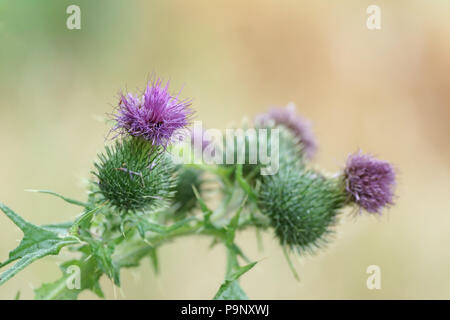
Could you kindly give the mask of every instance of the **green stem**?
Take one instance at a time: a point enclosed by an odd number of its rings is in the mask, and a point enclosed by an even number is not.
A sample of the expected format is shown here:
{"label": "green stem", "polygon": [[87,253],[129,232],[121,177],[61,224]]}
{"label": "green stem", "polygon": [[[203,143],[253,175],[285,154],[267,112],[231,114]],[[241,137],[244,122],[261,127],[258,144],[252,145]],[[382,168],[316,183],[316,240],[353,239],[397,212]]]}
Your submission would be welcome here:
{"label": "green stem", "polygon": [[[212,236],[221,240],[224,241],[225,237],[225,231],[221,228],[205,228],[202,222],[200,221],[192,225],[187,225],[166,234],[155,234],[145,239],[140,238],[138,234],[136,233],[123,242],[123,246],[122,250],[118,249],[113,255],[112,257],[115,264],[120,267],[127,267],[127,261],[132,257],[145,257],[152,253],[153,250],[161,245],[177,238],[192,235],[199,235]],[[51,296],[40,298],[49,299],[57,299],[68,295],[73,289],[69,289],[65,284],[65,282],[61,280],[61,285],[58,286],[52,291]],[[90,267],[90,265],[87,261],[80,266],[82,275]],[[81,288],[80,292],[87,289],[90,288]]]}
{"label": "green stem", "polygon": [[[234,209],[234,196],[234,192],[229,192],[223,201],[222,208],[218,208],[214,215],[214,219],[207,224],[202,220],[198,220],[193,223],[189,223],[166,233],[152,233],[143,240],[136,230],[131,228],[124,239],[117,243],[114,254],[112,256],[113,263],[120,268],[132,267],[138,265],[135,263],[130,264],[130,261],[137,262],[142,258],[153,254],[155,249],[166,243],[182,237],[194,235],[199,235],[212,237],[225,244],[227,235],[227,226],[229,222],[229,218],[227,218],[227,213]],[[239,267],[237,259],[237,254],[236,250],[227,246],[227,262],[226,277],[228,277]],[[252,226],[259,227],[266,224],[264,221],[258,221],[253,217],[243,220],[237,227],[236,231],[245,229]],[[56,288],[52,293],[52,297],[62,297],[69,293],[67,286],[61,285]],[[82,272],[89,267],[86,262],[81,265]],[[242,201],[242,197],[246,194],[238,195],[239,204]],[[80,292],[88,288],[81,288]]]}

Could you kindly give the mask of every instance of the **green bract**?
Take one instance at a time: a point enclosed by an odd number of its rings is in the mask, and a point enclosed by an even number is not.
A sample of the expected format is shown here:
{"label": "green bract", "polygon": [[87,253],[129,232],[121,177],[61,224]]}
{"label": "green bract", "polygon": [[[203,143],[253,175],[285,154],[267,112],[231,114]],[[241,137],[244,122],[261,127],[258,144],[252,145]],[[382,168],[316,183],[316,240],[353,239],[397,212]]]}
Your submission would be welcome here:
{"label": "green bract", "polygon": [[106,147],[106,152],[99,155],[99,161],[95,164],[96,170],[94,173],[98,179],[97,183],[101,194],[108,203],[120,212],[149,210],[162,205],[166,201],[172,197],[175,180],[175,168],[169,157],[158,148],[154,148],[150,143],[142,139],[136,138],[129,138],[122,141],[116,142],[113,147]]}
{"label": "green bract", "polygon": [[276,175],[264,177],[261,187],[258,204],[262,212],[270,217],[272,227],[281,244],[300,252],[307,251],[312,252],[314,248],[320,247],[327,242],[327,237],[332,231],[332,227],[335,223],[338,212],[345,205],[346,195],[339,182],[333,179],[328,179],[316,172],[309,170],[305,171],[293,164],[282,168]]}

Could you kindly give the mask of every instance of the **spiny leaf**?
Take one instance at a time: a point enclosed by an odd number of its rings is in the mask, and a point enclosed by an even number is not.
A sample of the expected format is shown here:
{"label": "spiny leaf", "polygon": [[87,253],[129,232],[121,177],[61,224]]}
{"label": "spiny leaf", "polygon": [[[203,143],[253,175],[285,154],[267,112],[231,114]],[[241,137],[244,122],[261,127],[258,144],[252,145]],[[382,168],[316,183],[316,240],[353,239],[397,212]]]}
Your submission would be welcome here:
{"label": "spiny leaf", "polygon": [[49,231],[57,233],[61,235],[67,235],[69,234],[69,230],[72,226],[73,225],[73,221],[68,221],[66,222],[61,223],[57,224],[53,224],[43,225],[41,227]]}
{"label": "spiny leaf", "polygon": [[18,262],[0,275],[0,286],[20,271],[33,262],[48,255],[57,255],[63,246],[80,243],[79,238],[72,236],[63,236],[55,232],[45,228],[34,225],[26,221],[2,203],[0,203],[0,209],[21,229],[24,234],[24,237],[17,248],[10,252],[8,260],[0,265],[0,268],[14,261],[18,260]]}
{"label": "spiny leaf", "polygon": [[237,165],[236,172],[236,179],[241,187],[251,199],[256,201],[258,198],[257,194],[255,192],[245,179],[244,180],[243,173],[243,169],[242,165]]}
{"label": "spiny leaf", "polygon": [[226,244],[228,257],[227,260],[227,277],[239,267],[237,259],[237,256],[241,256],[245,261],[250,262],[248,258],[244,255],[242,251],[234,242],[235,236],[236,231],[239,225],[239,221],[241,212],[244,207],[247,200],[246,196],[241,203],[236,213],[232,218],[228,225],[226,227],[225,246]]}
{"label": "spiny leaf", "polygon": [[231,277],[235,271],[239,269],[239,265],[237,257],[237,253],[234,249],[229,246],[227,246],[227,249],[226,254],[227,252],[227,257],[226,262],[227,260],[226,267],[226,276],[225,278],[227,279]]}
{"label": "spiny leaf", "polygon": [[90,222],[94,213],[98,211],[101,207],[101,206],[90,210],[88,210],[86,211],[79,216],[77,218],[73,223],[73,225],[69,228],[70,234],[76,235],[79,228],[79,227],[84,225]]}
{"label": "spiny leaf", "polygon": [[231,220],[227,227],[227,233],[226,242],[229,247],[233,244],[235,236],[235,232],[238,226],[241,212],[244,207],[247,200],[247,197],[245,197],[242,202],[236,213]]}
{"label": "spiny leaf", "polygon": [[57,193],[47,190],[40,190],[28,189],[24,191],[32,192],[48,194],[55,196],[71,204],[88,208],[89,206],[89,204],[76,200],[68,198]]}
{"label": "spiny leaf", "polygon": [[122,242],[116,246],[113,254],[112,258],[115,264],[120,268],[126,268],[135,267],[139,266],[140,260],[145,257],[152,254],[150,253],[154,248],[147,242],[143,240],[139,237],[134,237],[133,239],[129,239],[126,241]]}
{"label": "spiny leaf", "polygon": [[215,296],[213,300],[244,300],[249,299],[245,293],[239,285],[238,280],[241,276],[255,266],[257,262],[254,262],[239,268],[226,279],[221,286]]}
{"label": "spiny leaf", "polygon": [[253,262],[251,263],[246,265],[242,267],[241,267],[232,274],[227,280],[236,280],[238,279],[244,274],[254,267],[257,263],[258,262]]}
{"label": "spiny leaf", "polygon": [[189,217],[175,223],[171,225],[167,226],[155,223],[150,222],[144,218],[142,217],[137,217],[138,221],[136,226],[142,238],[145,238],[145,233],[148,231],[154,232],[160,234],[165,235],[186,225],[191,221],[196,219],[193,217]]}
{"label": "spiny leaf", "polygon": [[194,193],[199,203],[201,209],[204,214],[205,223],[209,225],[211,214],[212,216],[213,212],[206,204],[200,196],[199,192],[198,191],[195,187],[196,186],[192,186],[193,188]]}
{"label": "spiny leaf", "polygon": [[228,246],[229,250],[231,250],[235,255],[239,256],[243,259],[248,263],[251,263],[250,259],[244,254],[240,247],[234,243],[230,246]]}
{"label": "spiny leaf", "polygon": [[118,265],[113,261],[112,256],[114,252],[114,245],[110,244],[109,245],[101,242],[92,240],[87,240],[91,248],[93,257],[95,258],[100,269],[111,279],[112,279],[117,286],[120,286],[120,269]]}
{"label": "spiny leaf", "polygon": [[90,210],[85,211],[77,217],[75,221],[68,221],[63,223],[55,224],[44,225],[40,227],[50,231],[57,233],[61,235],[66,235],[71,234],[76,236],[78,228],[82,227],[84,223],[85,224],[90,223],[92,216],[102,207],[100,206]]}
{"label": "spiny leaf", "polygon": [[249,299],[247,295],[243,290],[239,284],[238,281],[230,281],[226,280],[222,285],[214,298],[214,300],[247,300]]}
{"label": "spiny leaf", "polygon": [[[102,272],[98,267],[95,260],[92,256],[91,258],[78,260],[71,260],[64,263],[60,266],[63,276],[59,279],[53,282],[44,284],[39,288],[35,290],[35,299],[40,300],[75,300],[81,291],[88,289],[92,291],[102,298],[105,297],[100,287],[99,282]],[[79,283],[77,283],[76,277],[79,277]],[[77,273],[77,268],[78,268],[79,273]]]}

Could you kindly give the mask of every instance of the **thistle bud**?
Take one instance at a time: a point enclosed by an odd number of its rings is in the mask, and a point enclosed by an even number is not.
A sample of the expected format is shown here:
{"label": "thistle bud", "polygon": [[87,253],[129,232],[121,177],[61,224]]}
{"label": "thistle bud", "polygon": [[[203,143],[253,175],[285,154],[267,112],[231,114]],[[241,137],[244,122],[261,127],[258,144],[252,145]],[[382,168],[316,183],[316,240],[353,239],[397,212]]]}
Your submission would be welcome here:
{"label": "thistle bud", "polygon": [[173,195],[174,179],[174,166],[166,153],[161,153],[161,149],[153,147],[147,140],[140,138],[128,138],[121,141],[117,141],[113,147],[106,147],[106,152],[99,155],[99,161],[95,164],[96,170],[94,174],[98,179],[98,184],[99,190],[104,199],[108,201],[110,205],[120,212],[139,211],[153,208],[161,205]]}
{"label": "thistle bud", "polygon": [[336,221],[336,217],[340,209],[345,205],[346,195],[338,180],[327,178],[314,171],[300,170],[294,166],[282,167],[276,175],[264,177],[261,186],[259,204],[261,212],[269,217],[276,236],[282,244],[301,253],[306,252],[312,252],[326,243]]}

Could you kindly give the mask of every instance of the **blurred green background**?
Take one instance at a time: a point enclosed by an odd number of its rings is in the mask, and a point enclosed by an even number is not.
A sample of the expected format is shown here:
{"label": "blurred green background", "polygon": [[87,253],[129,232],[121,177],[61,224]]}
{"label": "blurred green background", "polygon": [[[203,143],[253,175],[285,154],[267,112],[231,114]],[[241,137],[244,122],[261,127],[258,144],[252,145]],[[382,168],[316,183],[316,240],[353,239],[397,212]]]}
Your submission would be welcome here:
{"label": "blurred green background", "polygon": [[[224,1],[99,1],[34,1],[0,0],[0,200],[35,224],[66,221],[79,213],[79,209],[50,196],[27,193],[24,189],[49,189],[77,199],[85,199],[84,184],[97,153],[102,150],[109,127],[102,120],[117,102],[117,94],[122,89],[142,88],[152,72],[171,81],[173,89],[184,86],[183,97],[193,97],[197,116],[208,127],[223,128],[245,116],[250,118],[270,106],[296,102],[300,113],[311,119],[321,145],[315,163],[330,172],[341,170],[348,154],[360,148],[392,162],[398,170],[397,204],[378,219],[364,215],[356,218],[347,213],[338,229],[338,236],[330,246],[313,257],[301,257],[294,262],[302,280],[296,283],[271,232],[264,235],[264,251],[258,251],[253,232],[241,233],[238,240],[251,258],[261,261],[241,281],[249,297],[256,299],[319,299],[340,298],[363,299],[450,298],[450,147],[450,1],[383,0],[249,1],[228,0]],[[208,249],[209,239],[187,238],[163,247],[161,251],[161,274],[156,278],[147,260],[140,268],[123,271],[122,289],[115,288],[107,278],[101,281],[108,299],[210,299],[223,280],[225,256],[222,248]],[[32,298],[34,288],[59,276],[58,264],[69,254],[64,251],[60,257],[50,257],[37,262],[0,287],[0,299],[12,299],[19,289],[23,298]],[[22,234],[4,215],[0,215],[0,262],[17,244]],[[381,6],[382,30],[371,31],[366,28],[366,9],[371,3]],[[382,290],[366,289],[366,267],[373,264],[381,266]],[[72,3],[81,7],[81,30],[68,30],[66,9]],[[92,293],[83,293],[81,299],[96,298]]]}

